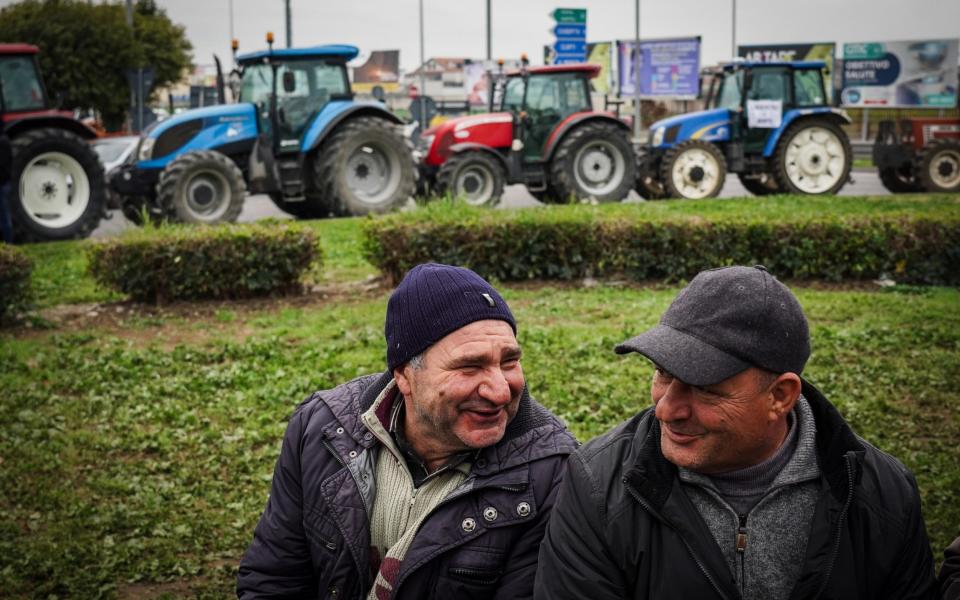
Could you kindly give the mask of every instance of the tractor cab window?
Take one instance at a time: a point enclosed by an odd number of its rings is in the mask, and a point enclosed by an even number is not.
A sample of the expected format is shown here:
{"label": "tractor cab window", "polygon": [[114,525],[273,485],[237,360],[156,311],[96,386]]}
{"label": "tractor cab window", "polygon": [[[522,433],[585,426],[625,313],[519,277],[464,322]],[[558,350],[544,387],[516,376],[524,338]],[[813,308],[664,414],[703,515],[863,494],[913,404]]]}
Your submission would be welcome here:
{"label": "tractor cab window", "polygon": [[788,70],[781,68],[757,68],[753,72],[750,88],[747,96],[747,100],[779,100],[785,103],[789,103],[791,83]]}
{"label": "tractor cab window", "polygon": [[537,113],[548,116],[553,115],[565,117],[576,112],[591,109],[584,79],[574,72],[564,74],[548,74],[531,76],[528,85],[526,110],[531,113]]}
{"label": "tractor cab window", "polygon": [[523,97],[524,91],[524,79],[520,76],[508,78],[503,95],[502,110],[518,113],[522,110]]}
{"label": "tractor cab window", "polygon": [[723,108],[735,110],[741,106],[743,79],[743,70],[738,70],[725,74],[720,84],[720,89],[717,95],[717,101],[716,108]]}
{"label": "tractor cab window", "polygon": [[25,56],[9,56],[0,58],[0,83],[2,87],[4,106],[7,111],[41,110],[46,108],[43,91],[32,58]]}
{"label": "tractor cab window", "polygon": [[796,105],[800,107],[807,106],[823,106],[826,102],[823,84],[823,79],[820,71],[815,69],[803,69],[801,70],[795,70],[793,74]]}

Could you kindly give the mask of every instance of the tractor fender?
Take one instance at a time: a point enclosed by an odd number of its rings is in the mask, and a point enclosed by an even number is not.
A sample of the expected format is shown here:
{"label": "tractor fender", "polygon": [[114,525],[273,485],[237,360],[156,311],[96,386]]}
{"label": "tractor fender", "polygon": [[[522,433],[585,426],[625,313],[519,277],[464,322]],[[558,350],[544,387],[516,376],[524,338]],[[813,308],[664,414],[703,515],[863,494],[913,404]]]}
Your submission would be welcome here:
{"label": "tractor fender", "polygon": [[16,116],[13,120],[6,122],[5,127],[6,134],[12,139],[28,131],[43,128],[63,129],[75,134],[86,140],[94,139],[98,136],[93,129],[73,118],[71,112],[63,113],[59,111],[39,111],[35,113],[28,113]]}
{"label": "tractor fender", "polygon": [[327,103],[320,111],[309,126],[302,140],[301,147],[303,153],[309,152],[317,148],[336,127],[347,119],[362,116],[371,116],[385,119],[395,124],[403,124],[402,120],[384,107],[381,103],[372,101],[366,102],[361,102],[350,100],[336,100]]}
{"label": "tractor fender", "polygon": [[773,131],[768,138],[762,155],[766,158],[772,157],[782,135],[786,129],[795,123],[805,119],[814,118],[819,118],[831,121],[839,125],[850,124],[853,122],[844,110],[830,107],[819,107],[815,108],[795,109],[787,111],[784,115],[780,127]]}
{"label": "tractor fender", "polygon": [[467,152],[483,152],[496,158],[498,162],[504,169],[505,173],[509,173],[509,166],[505,157],[494,149],[483,144],[472,142],[465,142],[452,145],[450,148],[450,156]]}
{"label": "tractor fender", "polygon": [[614,124],[625,131],[629,133],[630,129],[625,123],[610,114],[593,112],[579,112],[571,115],[559,123],[550,134],[545,143],[543,155],[545,161],[550,161],[560,143],[566,135],[576,127],[586,122],[602,122]]}

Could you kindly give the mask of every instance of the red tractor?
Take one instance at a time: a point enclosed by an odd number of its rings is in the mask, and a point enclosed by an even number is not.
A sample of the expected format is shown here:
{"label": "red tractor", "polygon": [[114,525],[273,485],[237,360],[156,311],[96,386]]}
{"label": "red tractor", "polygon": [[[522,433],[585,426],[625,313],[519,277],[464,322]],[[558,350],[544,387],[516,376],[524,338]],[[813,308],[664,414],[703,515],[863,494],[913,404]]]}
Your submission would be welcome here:
{"label": "red tractor", "polygon": [[960,192],[960,118],[912,118],[901,121],[899,133],[894,121],[882,121],[873,148],[873,162],[878,167],[881,181],[886,188],[894,193],[925,192],[936,192],[953,193]]}
{"label": "red tractor", "polygon": [[498,77],[492,98],[499,98],[499,111],[486,113],[455,118],[424,131],[417,145],[422,179],[435,191],[462,198],[470,205],[491,206],[498,202],[506,184],[525,184],[532,195],[544,202],[563,202],[573,200],[621,201],[635,184],[635,154],[627,124],[608,113],[594,111],[591,104],[589,80],[599,74],[600,66],[588,64],[570,64],[518,69]]}
{"label": "red tractor", "polygon": [[0,113],[6,134],[11,138],[13,157],[8,203],[11,211],[15,238],[20,241],[46,241],[86,237],[96,228],[105,213],[106,190],[103,169],[97,155],[87,141],[97,137],[95,132],[75,119],[71,112],[52,109],[36,63],[37,47],[25,44],[0,44]]}

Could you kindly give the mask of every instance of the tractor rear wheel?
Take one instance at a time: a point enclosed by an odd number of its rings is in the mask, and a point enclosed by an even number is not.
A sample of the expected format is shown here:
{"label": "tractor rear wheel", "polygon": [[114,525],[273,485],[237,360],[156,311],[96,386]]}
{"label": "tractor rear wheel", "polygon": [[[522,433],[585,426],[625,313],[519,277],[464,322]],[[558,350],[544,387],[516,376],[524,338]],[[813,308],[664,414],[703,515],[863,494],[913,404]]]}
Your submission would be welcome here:
{"label": "tractor rear wheel", "polygon": [[781,191],[776,179],[769,173],[738,173],[738,177],[743,187],[756,196],[765,196],[780,193]]}
{"label": "tractor rear wheel", "polygon": [[437,184],[439,192],[461,199],[467,204],[473,206],[494,206],[498,204],[502,195],[505,181],[504,169],[496,158],[482,151],[470,151],[457,154],[449,158],[440,168],[437,175]]}
{"label": "tractor rear wheel", "polygon": [[97,155],[85,141],[73,133],[58,128],[43,128],[26,132],[12,139],[11,185],[8,201],[10,206],[15,238],[21,241],[52,241],[87,237],[98,225],[105,213],[106,193],[103,168]]}
{"label": "tractor rear wheel", "polygon": [[700,140],[688,140],[668,149],[664,154],[661,164],[660,178],[668,197],[691,199],[699,199],[716,197],[724,186],[726,172],[726,163],[722,153],[714,144]]}
{"label": "tractor rear wheel", "polygon": [[918,166],[918,180],[927,192],[938,193],[954,193],[960,191],[960,142],[952,140],[939,140],[929,144],[921,151]]}
{"label": "tractor rear wheel", "polygon": [[550,164],[550,185],[556,198],[562,201],[571,198],[578,200],[590,199],[600,202],[615,202],[625,199],[635,182],[635,161],[633,148],[625,130],[615,124],[604,122],[588,122],[576,127],[563,138]]}
{"label": "tractor rear wheel", "polygon": [[171,162],[160,174],[157,185],[158,204],[177,222],[203,224],[235,222],[242,210],[246,193],[242,172],[229,157],[217,151],[195,151],[183,154]]}
{"label": "tractor rear wheel", "polygon": [[774,174],[778,184],[784,193],[817,195],[822,194],[835,194],[847,183],[852,163],[852,151],[848,136],[836,123],[822,119],[812,118],[803,120],[788,127],[778,144],[775,156]]}
{"label": "tractor rear wheel", "polygon": [[912,193],[924,191],[914,174],[912,166],[907,165],[899,167],[886,167],[879,169],[879,177],[884,187],[893,194],[906,193]]}
{"label": "tractor rear wheel", "polygon": [[411,151],[396,125],[382,118],[366,116],[350,118],[338,127],[323,143],[313,162],[314,187],[334,213],[358,216],[387,212],[405,204],[415,193],[418,172]]}

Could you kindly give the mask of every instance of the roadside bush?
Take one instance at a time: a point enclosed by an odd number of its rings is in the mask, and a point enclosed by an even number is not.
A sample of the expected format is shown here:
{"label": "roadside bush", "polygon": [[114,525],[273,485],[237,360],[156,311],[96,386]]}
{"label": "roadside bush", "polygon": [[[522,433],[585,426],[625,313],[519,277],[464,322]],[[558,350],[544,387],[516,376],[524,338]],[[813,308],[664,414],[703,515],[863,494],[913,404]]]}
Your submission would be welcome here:
{"label": "roadside bush", "polygon": [[748,210],[717,211],[708,217],[649,209],[644,205],[570,206],[510,211],[489,211],[450,205],[372,219],[365,224],[366,258],[394,282],[413,266],[426,260],[464,265],[491,279],[511,280],[625,276],[636,280],[659,279],[674,281],[688,279],[705,268],[736,264],[763,264],[780,278],[839,280],[889,277],[904,283],[960,285],[960,212],[955,207],[919,215],[911,211],[845,214],[780,212],[776,217],[754,215]]}
{"label": "roadside bush", "polygon": [[0,243],[0,322],[3,322],[4,318],[18,311],[26,308],[29,304],[31,295],[30,286],[30,276],[32,269],[32,264],[29,258],[20,250],[11,245]]}
{"label": "roadside bush", "polygon": [[136,300],[162,303],[172,300],[201,299],[232,299],[299,291],[301,277],[312,264],[319,264],[322,258],[316,235],[313,231],[296,225],[273,224],[269,225],[232,225],[212,227],[170,226],[137,230],[117,239],[95,243],[89,247],[89,271],[100,285],[129,295]]}

